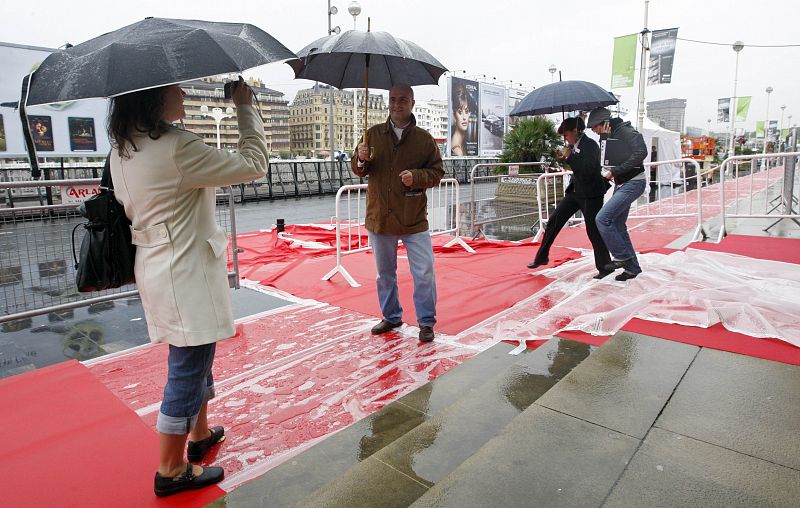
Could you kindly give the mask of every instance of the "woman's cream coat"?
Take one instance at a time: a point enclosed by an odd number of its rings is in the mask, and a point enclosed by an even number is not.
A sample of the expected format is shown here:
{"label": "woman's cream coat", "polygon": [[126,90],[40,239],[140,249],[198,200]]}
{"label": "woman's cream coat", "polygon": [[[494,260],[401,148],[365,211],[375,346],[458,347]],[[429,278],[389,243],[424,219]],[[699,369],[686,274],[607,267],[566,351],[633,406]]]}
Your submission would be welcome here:
{"label": "woman's cream coat", "polygon": [[174,127],[155,141],[144,135],[136,139],[137,151],[130,150],[131,159],[121,158],[115,149],[111,156],[111,172],[116,196],[132,222],[133,242],[137,247],[135,266],[136,281],[141,297],[151,341],[168,343],[177,346],[193,346],[211,343],[235,335],[227,275],[227,234],[215,221],[215,188],[249,181],[262,177],[267,170],[267,148],[262,121],[254,106],[239,106],[237,114],[240,136],[238,153],[231,153],[208,146],[197,135]]}

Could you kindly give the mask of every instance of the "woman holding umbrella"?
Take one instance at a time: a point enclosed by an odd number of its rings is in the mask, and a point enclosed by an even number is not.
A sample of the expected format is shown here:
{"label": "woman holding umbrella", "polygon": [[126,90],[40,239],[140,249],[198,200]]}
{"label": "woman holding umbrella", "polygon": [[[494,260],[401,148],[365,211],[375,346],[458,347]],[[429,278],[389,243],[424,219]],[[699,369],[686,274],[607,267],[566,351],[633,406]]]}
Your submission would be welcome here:
{"label": "woman holding umbrella", "polygon": [[252,101],[253,91],[240,79],[233,92],[240,135],[238,154],[207,146],[200,137],[170,125],[186,116],[183,103],[184,93],[177,84],[119,95],[112,99],[108,130],[112,140],[111,171],[115,194],[132,223],[132,241],[137,247],[134,270],[151,341],[169,343],[168,375],[157,423],[160,440],[160,464],[154,480],[155,495],[164,496],[217,483],[225,476],[221,467],[200,467],[183,461],[188,436],[188,461],[201,461],[209,449],[224,440],[224,430],[221,426],[210,428],[207,421],[207,404],[214,394],[212,371],[216,342],[235,335],[227,275],[227,233],[215,223],[215,187],[248,182],[263,176],[267,169],[267,147],[261,118]]}

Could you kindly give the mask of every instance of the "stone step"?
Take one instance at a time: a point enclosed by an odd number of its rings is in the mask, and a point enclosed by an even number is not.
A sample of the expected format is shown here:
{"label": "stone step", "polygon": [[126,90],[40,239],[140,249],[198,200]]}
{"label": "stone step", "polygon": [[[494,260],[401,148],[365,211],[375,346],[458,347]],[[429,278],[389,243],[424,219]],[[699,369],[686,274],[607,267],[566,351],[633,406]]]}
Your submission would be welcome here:
{"label": "stone step", "polygon": [[515,347],[505,343],[498,343],[432,381],[413,391],[381,409],[322,441],[301,454],[272,469],[260,477],[239,487],[209,506],[221,508],[270,506],[268,507],[286,507],[291,506],[365,459],[458,400],[467,391],[507,369],[517,361],[517,357],[508,354]]}
{"label": "stone step", "polygon": [[698,347],[620,331],[596,352],[516,418],[500,433],[414,503],[414,507],[534,506],[599,507],[622,474],[697,354]]}
{"label": "stone step", "polygon": [[[460,388],[460,398],[440,412],[431,415],[406,433],[304,499],[296,506],[367,507],[408,506],[426,493],[429,488],[445,477],[492,438],[517,416],[585,359],[595,348],[589,345],[563,339],[552,339],[534,351],[526,351],[516,357],[514,363],[491,378],[483,378],[480,385]],[[415,395],[418,401],[425,396],[419,393]]]}

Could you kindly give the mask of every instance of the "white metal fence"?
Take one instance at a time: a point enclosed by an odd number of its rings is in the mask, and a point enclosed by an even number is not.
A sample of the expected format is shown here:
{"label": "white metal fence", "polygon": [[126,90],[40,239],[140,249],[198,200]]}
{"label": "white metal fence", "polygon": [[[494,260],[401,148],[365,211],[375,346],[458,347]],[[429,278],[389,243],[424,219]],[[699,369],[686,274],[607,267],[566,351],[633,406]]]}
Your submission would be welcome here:
{"label": "white metal fence", "polygon": [[[86,230],[78,226],[87,220],[78,214],[77,206],[86,196],[83,191],[90,192],[98,187],[100,179],[64,180],[0,182],[0,193],[33,188],[46,191],[45,194],[61,197],[58,204],[23,206],[0,208],[0,323],[17,319],[66,310],[108,300],[137,295],[134,285],[90,293],[79,293],[75,285],[75,269],[73,257],[73,228],[76,253]],[[238,287],[238,249],[236,245],[235,216],[230,188],[218,190],[217,222],[231,235],[228,253],[233,264],[233,271],[228,274],[232,287]],[[80,193],[70,197],[68,190],[82,189]]]}
{"label": "white metal fence", "polygon": [[[342,260],[344,256],[372,249],[365,228],[367,184],[342,186],[337,193],[335,205],[336,247],[336,265],[321,280],[328,280],[338,273],[353,287],[361,286],[343,266]],[[458,180],[448,178],[440,181],[438,187],[427,190],[429,232],[433,236],[448,234],[454,237],[445,246],[459,245],[469,252],[474,252],[460,236],[460,219],[461,215],[459,195],[460,188]]]}

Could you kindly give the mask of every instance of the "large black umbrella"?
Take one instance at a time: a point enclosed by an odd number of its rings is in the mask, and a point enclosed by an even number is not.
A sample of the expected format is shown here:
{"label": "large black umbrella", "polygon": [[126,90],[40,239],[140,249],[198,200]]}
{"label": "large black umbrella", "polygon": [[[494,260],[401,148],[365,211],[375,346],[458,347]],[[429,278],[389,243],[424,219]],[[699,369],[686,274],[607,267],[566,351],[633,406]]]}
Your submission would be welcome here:
{"label": "large black umbrella", "polygon": [[27,106],[91,98],[107,98],[130,92],[221,74],[234,72],[297,56],[265,31],[249,24],[153,18],[146,19],[49,55],[32,75],[29,88],[23,101]]}
{"label": "large black umbrella", "polygon": [[[338,88],[366,88],[365,103],[367,100],[369,87],[388,89],[397,84],[415,85],[438,84],[439,77],[448,70],[439,61],[415,43],[395,37],[388,33],[352,30],[343,33],[321,38],[308,45],[297,53],[298,58],[286,62],[294,69],[296,77],[323,82]],[[364,131],[366,136],[367,124],[367,108],[365,104]]]}
{"label": "large black umbrella", "polygon": [[570,80],[572,81],[561,81],[549,84],[536,89],[526,96],[511,112],[510,116],[528,116],[578,110],[589,110],[599,107],[615,104],[619,101],[613,94],[594,84],[586,81]]}

